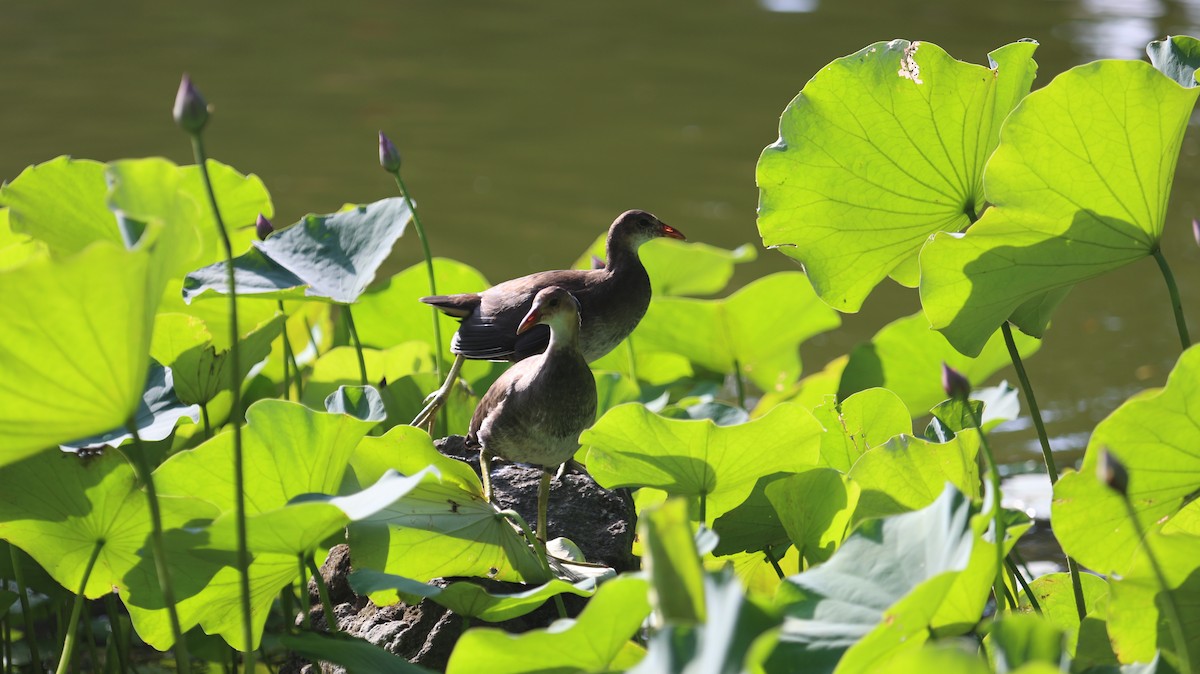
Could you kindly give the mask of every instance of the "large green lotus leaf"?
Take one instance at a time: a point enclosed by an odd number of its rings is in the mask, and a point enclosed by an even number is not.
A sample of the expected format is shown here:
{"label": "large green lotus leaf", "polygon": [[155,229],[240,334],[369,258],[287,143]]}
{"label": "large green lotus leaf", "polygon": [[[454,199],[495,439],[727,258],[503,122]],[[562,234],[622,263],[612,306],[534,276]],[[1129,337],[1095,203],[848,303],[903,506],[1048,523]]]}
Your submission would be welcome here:
{"label": "large green lotus leaf", "polygon": [[767,495],[767,488],[795,474],[782,472],[761,477],[756,482],[750,494],[742,503],[715,519],[712,528],[719,540],[713,551],[714,555],[723,556],[740,552],[754,552],[772,549],[785,549],[790,543],[788,533],[779,515]]}
{"label": "large green lotus leaf", "polygon": [[[1041,610],[1042,617],[1049,623],[1063,631],[1066,636],[1065,646],[1069,654],[1074,658],[1079,641],[1081,624],[1075,600],[1073,587],[1070,574],[1063,572],[1043,575],[1030,582],[1029,586],[1035,597]],[[1107,598],[1109,591],[1108,583],[1105,579],[1091,573],[1082,573],[1080,577],[1086,609],[1090,612],[1097,608]],[[1022,592],[1018,598],[1020,610],[1032,612],[1033,608],[1026,593]]]}
{"label": "large green lotus leaf", "polygon": [[[198,406],[181,403],[176,394],[171,370],[156,362],[151,362],[143,395],[133,419],[140,440],[154,442],[163,440],[171,435],[180,419],[187,418],[193,423],[200,421],[200,410]],[[75,451],[99,445],[118,447],[133,436],[125,425],[102,434],[61,444],[60,448],[66,451]]]}
{"label": "large green lotus leaf", "polygon": [[940,497],[923,510],[863,523],[826,563],[787,579],[776,598],[785,615],[778,646],[768,662],[768,671],[832,672],[869,672],[899,650],[918,646],[927,639],[932,618],[949,594],[957,575],[968,568],[973,547],[987,545],[972,527],[972,500],[948,485]]}
{"label": "large green lotus leaf", "polygon": [[[988,340],[978,357],[974,358],[962,355],[938,332],[931,329],[924,315],[919,313],[892,322],[877,332],[870,342],[858,345],[851,352],[838,391],[839,400],[869,387],[882,387],[892,391],[902,399],[913,417],[924,416],[932,406],[946,398],[941,382],[941,364],[947,363],[976,385],[982,384],[991,375],[1011,362],[1002,334],[997,330]],[[1039,340],[1014,331],[1014,341],[1021,356],[1025,358],[1037,351],[1041,344]]]}
{"label": "large green lotus leaf", "polygon": [[482,499],[482,489],[478,478],[466,463],[437,453],[427,433],[408,426],[396,426],[383,436],[363,438],[352,459],[355,475],[361,485],[376,480],[382,472],[391,469],[410,475],[430,466],[438,470],[441,477],[436,481],[426,481],[411,493],[373,516],[350,526],[350,543],[355,552],[355,568],[370,568],[424,582],[436,577],[455,576],[477,576],[517,582],[545,582],[545,572],[525,540],[496,508]]}
{"label": "large green lotus leaf", "polygon": [[[727,250],[699,242],[695,243],[669,239],[659,239],[646,243],[639,251],[639,256],[646,268],[651,281],[652,291],[655,296],[702,296],[715,294],[723,290],[732,277],[735,265],[753,261],[757,256],[756,250],[749,243],[732,250]],[[573,269],[590,269],[593,265],[593,257],[604,261],[607,234],[603,234],[574,262]]]}
{"label": "large green lotus leaf", "polygon": [[927,317],[958,351],[977,356],[997,327],[1011,316],[1024,331],[1038,336],[1047,325],[1013,313],[1022,305],[1152,254],[1159,244],[1181,141],[1200,89],[1181,87],[1146,63],[1135,61],[1100,61],[1071,69],[1025,99],[1006,122],[1002,139],[987,167],[987,200],[994,204],[964,236],[937,234],[921,253],[921,299]]}
{"label": "large green lotus leaf", "polygon": [[[878,664],[873,674],[929,674],[933,672],[946,672],[956,674],[992,674],[993,671],[974,648],[968,648],[966,644],[950,642],[934,642],[925,644],[920,648],[906,650],[891,657],[887,662]],[[1021,669],[1020,674],[1035,674]],[[1056,668],[1048,674],[1054,674],[1058,672]]]}
{"label": "large green lotus leaf", "polygon": [[741,425],[720,427],[710,420],[697,421],[668,419],[654,414],[640,404],[628,404],[613,409],[581,435],[581,444],[590,447],[587,464],[590,473],[603,487],[652,487],[665,490],[671,495],[688,497],[693,503],[705,495],[707,523],[736,507],[748,497],[759,478],[778,472],[798,472],[817,464],[821,427],[812,415],[797,405],[783,404],[759,419]]}
{"label": "large green lotus leaf", "polygon": [[686,501],[676,498],[650,510],[640,513],[638,519],[638,539],[643,545],[643,568],[651,581],[650,600],[656,627],[667,624],[692,625],[706,621],[704,578],[704,572],[695,544]]}
{"label": "large green lotus leaf", "polygon": [[340,666],[351,674],[366,673],[409,674],[432,674],[432,671],[408,661],[364,639],[357,639],[340,633],[332,635],[314,632],[302,632],[294,634],[283,634],[280,638],[280,642],[283,647],[315,661],[329,662]]}
{"label": "large green lotus leaf", "polygon": [[8,208],[0,208],[0,270],[18,266],[32,259],[47,256],[49,251],[45,242],[25,234],[14,232],[11,227]]}
{"label": "large green lotus leaf", "polygon": [[[281,507],[298,495],[311,493],[332,494],[337,492],[351,455],[362,438],[375,424],[346,415],[318,412],[293,402],[278,400],[261,400],[247,408],[243,439],[246,513],[255,514]],[[233,433],[222,433],[192,450],[174,455],[154,471],[159,494],[197,497],[211,503],[223,513],[234,511]]]}
{"label": "large green lotus leaf", "polygon": [[153,316],[162,290],[155,281],[149,252],[128,251],[117,245],[100,243],[71,258],[35,260],[0,274],[0,370],[0,465],[15,461],[47,447],[123,426],[135,413],[146,383]]}
{"label": "large green lotus leaf", "polygon": [[687,358],[679,354],[639,349],[636,340],[628,339],[619,346],[591,364],[594,371],[609,371],[618,373],[632,381],[642,382],[652,387],[663,387],[683,379],[688,379],[694,375],[693,368]]}
{"label": "large green lotus leaf", "polygon": [[779,624],[780,619],[776,612],[748,600],[740,583],[730,568],[703,576],[703,591],[708,617],[702,624],[668,624],[650,635],[646,656],[637,666],[627,671],[633,674],[682,674],[696,672],[735,672],[750,671],[748,658],[765,650],[760,644],[760,638]]}
{"label": "large green lotus leaf", "polygon": [[1200,662],[1200,641],[1194,637],[1200,633],[1200,552],[1200,537],[1197,533],[1175,532],[1171,534],[1156,531],[1149,534],[1126,571],[1111,584],[1111,600],[1108,606],[1108,629],[1117,658],[1124,663],[1150,661],[1159,649],[1166,652],[1170,661],[1177,661],[1181,645],[1174,642],[1169,624],[1171,613],[1163,608],[1167,600],[1146,551],[1146,545],[1150,548],[1162,569],[1170,596],[1178,609],[1183,633],[1188,640],[1186,645],[1191,663]]}
{"label": "large green lotus leaf", "polygon": [[[220,392],[230,388],[232,369],[231,351],[227,348],[218,350],[211,334],[201,320],[184,314],[162,313],[156,317],[156,331],[151,349],[152,353],[165,357],[174,374],[176,391],[181,401],[205,405]],[[239,342],[239,372],[237,378],[240,384],[253,367],[269,355],[272,342],[282,331],[284,316],[277,314],[259,325],[252,325]]]}
{"label": "large green lotus leaf", "polygon": [[616,372],[606,371],[594,372],[594,377],[596,384],[598,401],[596,415],[597,420],[609,410],[622,404],[638,401],[642,390],[633,379]]}
{"label": "large green lotus leaf", "polygon": [[1052,526],[1065,551],[1083,565],[1100,572],[1122,572],[1140,542],[1121,497],[1097,480],[1096,469],[1100,453],[1106,448],[1125,465],[1130,475],[1128,494],[1143,528],[1175,514],[1200,488],[1200,345],[1184,351],[1162,390],[1144,393],[1127,401],[1094,429],[1079,473],[1067,471],[1055,485],[1051,516]]}
{"label": "large green lotus leaf", "polygon": [[[278,299],[297,298],[299,288],[303,290],[302,296],[345,304],[353,304],[374,279],[379,267],[390,253],[394,243],[403,233],[412,215],[404,198],[395,197],[325,215],[307,215],[299,222],[270,236],[264,241],[254,241],[254,249],[233,260],[238,293]],[[228,294],[227,262],[219,262],[189,273],[184,282],[184,297],[188,302],[205,294]]]}
{"label": "large green lotus leaf", "polygon": [[996,145],[1001,121],[1029,89],[1037,68],[1032,58],[1036,42],[1012,43],[990,54],[991,69],[954,60],[939,47],[930,43],[897,40],[874,44],[828,65],[810,80],[782,114],[779,140],[764,150],[756,168],[760,197],[758,225],[763,242],[802,262],[821,298],[842,312],[857,312],[870,291],[889,274],[905,285],[916,286],[917,278],[914,256],[932,233],[962,231],[983,209],[983,167]]}
{"label": "large green lotus leaf", "polygon": [[777,513],[792,543],[810,566],[828,560],[850,532],[852,516],[856,509],[861,491],[859,485],[839,471],[831,468],[815,468],[770,484],[766,490],[767,497]]}
{"label": "large green lotus leaf", "polygon": [[799,345],[810,337],[837,327],[841,323],[838,315],[816,297],[806,277],[801,272],[782,272],[758,279],[727,298],[716,300],[673,298],[655,298],[633,335],[637,348],[679,353],[695,363],[717,372],[730,373],[739,365],[742,373],[764,391],[780,390],[795,381],[801,373]]}
{"label": "large green lotus leaf", "polygon": [[[361,384],[361,372],[359,368],[357,350],[349,345],[326,351],[313,363],[312,372],[306,380],[302,401],[313,407],[321,406],[325,398],[340,386]],[[404,377],[415,373],[433,369],[433,352],[427,343],[417,341],[402,343],[384,350],[363,347],[362,353],[368,376],[368,383],[377,383],[383,380],[394,382]]]}
{"label": "large green lotus leaf", "polygon": [[469,630],[459,639],[447,665],[446,674],[473,674],[479,672],[494,674],[519,674],[533,671],[593,673],[622,670],[634,665],[629,656],[636,653],[627,649],[627,642],[638,630],[649,611],[647,580],[632,576],[622,576],[604,583],[576,620],[559,621],[547,629],[532,630],[518,635],[494,628],[480,628]]}
{"label": "large green lotus leaf", "polygon": [[[423,262],[398,273],[379,286],[362,295],[354,307],[354,317],[359,336],[365,345],[384,348],[415,340],[434,345],[431,312],[437,312],[443,342],[440,346],[442,358],[452,360],[454,356],[449,352],[450,338],[458,328],[458,320],[418,301],[422,297],[430,295],[427,270]],[[435,258],[433,262],[438,291],[443,294],[482,292],[490,286],[486,278],[475,268],[451,259]],[[473,371],[474,367],[485,368],[484,364],[469,361],[464,364],[466,378],[473,381],[482,373]]]}
{"label": "large green lotus leaf", "polygon": [[831,396],[827,396],[825,402],[813,409],[813,414],[827,431],[821,436],[821,463],[842,472],[847,472],[864,453],[898,435],[912,433],[912,422],[904,403],[892,391],[882,388],[872,388],[855,393],[839,403]]}
{"label": "large green lotus leaf", "polygon": [[500,622],[524,615],[535,609],[554,596],[568,593],[584,597],[592,596],[596,580],[589,578],[574,584],[556,578],[548,582],[517,593],[493,594],[478,584],[467,581],[451,582],[443,588],[410,579],[369,569],[357,569],[349,575],[350,586],[360,595],[369,596],[377,606],[387,606],[402,600],[414,605],[423,598],[427,598],[463,617],[491,622]]}
{"label": "large green lotus leaf", "polygon": [[380,422],[384,421],[386,417],[386,410],[380,393],[374,386],[341,386],[324,400],[325,411],[336,414],[347,414],[365,421]]}
{"label": "large green lotus leaf", "polygon": [[[991,597],[989,591],[997,577],[997,558],[995,545],[990,542],[973,547],[968,567],[957,575],[951,588],[930,620],[930,626],[937,635],[957,635],[966,634],[974,630]],[[1005,529],[1004,554],[1008,554],[1019,539],[1032,525],[1032,521],[1022,513],[1003,511],[1007,524]],[[978,535],[983,536],[992,524],[992,517],[988,514],[975,516],[972,525]]]}
{"label": "large green lotus leaf", "polygon": [[963,431],[947,443],[936,443],[906,435],[897,437],[863,455],[848,474],[861,487],[861,496],[854,517],[856,521],[901,513],[926,507],[942,494],[944,485],[949,482],[974,499],[979,496],[979,471],[976,455],[979,449],[979,437],[977,431]]}
{"label": "large green lotus leaf", "polygon": [[[249,569],[252,637],[254,642],[248,646],[244,643],[241,616],[240,574],[237,569],[236,553],[204,549],[208,532],[177,528],[167,532],[168,562],[173,581],[178,618],[184,632],[199,624],[207,634],[219,635],[234,648],[244,651],[259,646],[266,620],[281,588],[295,581],[297,573],[297,556],[289,554],[262,553],[254,555]],[[138,635],[157,650],[166,650],[174,644],[170,622],[152,561],[144,557],[140,564],[124,576],[125,586],[121,596]]]}
{"label": "large green lotus leaf", "polygon": [[[151,523],[147,497],[138,487],[133,468],[120,453],[111,451],[87,460],[56,451],[43,453],[0,468],[0,488],[6,496],[0,500],[0,537],[25,550],[58,582],[73,592],[78,590],[91,553],[99,541],[103,546],[83,593],[90,598],[97,598],[125,586],[124,576],[143,561],[142,550],[148,548]],[[177,527],[192,519],[213,517],[217,514],[209,504],[193,499],[160,499],[164,527]]]}
{"label": "large green lotus leaf", "polygon": [[105,164],[90,160],[75,160],[65,155],[44,163],[28,167],[13,181],[0,187],[0,205],[9,209],[10,226],[15,233],[28,235],[45,243],[55,255],[67,255],[79,252],[95,241],[123,242],[115,218],[106,205]]}
{"label": "large green lotus leaf", "polygon": [[[110,162],[104,172],[109,185],[108,206],[121,217],[144,223],[159,221],[164,225],[163,239],[177,246],[178,254],[172,275],[181,276],[195,267],[224,259],[225,254],[198,166],[178,166],[161,157]],[[266,188],[257,176],[241,174],[229,166],[209,159],[208,171],[221,213],[235,253],[243,251],[256,236],[254,224],[259,213],[268,218],[273,216],[273,206]]]}

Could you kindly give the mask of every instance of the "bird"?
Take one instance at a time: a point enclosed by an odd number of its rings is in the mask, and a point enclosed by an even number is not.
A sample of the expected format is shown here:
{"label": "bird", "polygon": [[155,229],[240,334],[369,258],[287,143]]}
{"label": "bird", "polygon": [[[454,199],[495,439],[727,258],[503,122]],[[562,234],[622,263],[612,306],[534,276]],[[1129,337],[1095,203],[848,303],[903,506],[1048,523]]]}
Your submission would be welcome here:
{"label": "bird", "polygon": [[465,359],[519,361],[542,352],[550,339],[548,327],[538,327],[518,334],[516,328],[530,309],[536,293],[552,285],[562,287],[577,299],[581,307],[580,351],[589,363],[611,351],[632,332],[646,312],[651,298],[650,280],[638,254],[641,245],[656,238],[686,239],[682,232],[643,210],[628,210],[617,217],[609,227],[606,243],[606,265],[588,270],[563,270],[545,271],[506,281],[481,292],[423,297],[421,301],[459,319],[460,325],[453,338],[451,348],[456,358],[443,386],[430,396],[425,407],[412,422],[415,427],[426,423],[446,399]]}
{"label": "bird", "polygon": [[497,379],[482,397],[473,414],[466,440],[467,447],[479,450],[481,475],[485,500],[491,501],[490,462],[493,456],[542,467],[542,477],[539,490],[537,538],[546,541],[546,517],[550,483],[550,469],[567,462],[578,449],[580,434],[594,422],[597,406],[595,380],[581,349],[581,304],[571,293],[559,286],[550,286],[539,291],[514,331],[519,335],[527,334],[541,324],[549,329],[549,343],[541,354],[517,362]]}

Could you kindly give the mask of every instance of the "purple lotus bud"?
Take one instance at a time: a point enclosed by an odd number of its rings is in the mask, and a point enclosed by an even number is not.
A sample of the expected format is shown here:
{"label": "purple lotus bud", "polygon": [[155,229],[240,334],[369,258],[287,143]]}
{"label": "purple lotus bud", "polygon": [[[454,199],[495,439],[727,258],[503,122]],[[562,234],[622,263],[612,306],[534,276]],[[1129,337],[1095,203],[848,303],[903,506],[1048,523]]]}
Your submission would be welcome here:
{"label": "purple lotus bud", "polygon": [[1193,219],[1192,224],[1194,240],[1196,241],[1197,245],[1200,245],[1200,220]]}
{"label": "purple lotus bud", "polygon": [[600,270],[606,268],[606,264],[604,260],[598,256],[592,254],[591,259],[591,268],[594,270]]}
{"label": "purple lotus bud", "polygon": [[396,147],[384,133],[380,130],[379,135],[379,156],[380,164],[388,173],[396,173],[400,170],[401,164],[401,157]]}
{"label": "purple lotus bud", "polygon": [[386,389],[388,384],[387,377],[383,376],[380,380],[379,384],[379,388],[382,389]]}
{"label": "purple lotus bud", "polygon": [[1097,478],[1122,496],[1127,496],[1129,477],[1127,469],[1121,461],[1106,448],[1102,448],[1097,465]]}
{"label": "purple lotus bud", "polygon": [[966,400],[971,392],[971,385],[967,378],[944,362],[943,361],[941,378],[943,390],[950,398]]}
{"label": "purple lotus bud", "polygon": [[257,235],[260,240],[266,240],[269,235],[274,231],[274,229],[270,221],[260,213],[257,218],[256,223],[256,231]]}
{"label": "purple lotus bud", "polygon": [[188,74],[183,74],[173,109],[173,116],[176,123],[183,129],[191,134],[199,133],[207,123],[209,114],[207,103],[192,83]]}

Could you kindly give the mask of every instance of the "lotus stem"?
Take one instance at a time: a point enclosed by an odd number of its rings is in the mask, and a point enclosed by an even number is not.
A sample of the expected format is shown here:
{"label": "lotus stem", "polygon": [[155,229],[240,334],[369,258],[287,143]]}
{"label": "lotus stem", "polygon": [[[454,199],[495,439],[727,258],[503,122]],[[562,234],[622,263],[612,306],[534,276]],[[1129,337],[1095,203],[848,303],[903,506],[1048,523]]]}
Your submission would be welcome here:
{"label": "lotus stem", "polygon": [[[2,639],[2,648],[0,648],[0,657],[3,658],[5,674],[11,674],[13,666],[11,632],[11,624],[6,615],[2,627],[3,630],[0,639]],[[0,579],[1,586],[7,589],[7,578]]]}
{"label": "lotus stem", "polygon": [[[544,542],[537,539],[522,516],[514,510],[507,509],[499,512],[500,515],[507,518],[519,528],[526,540],[532,547],[539,560],[546,575],[545,579],[547,582],[555,577],[548,561],[548,554]],[[568,614],[560,595],[555,594],[554,599],[559,618],[567,618]]]}
{"label": "lotus stem", "polygon": [[1166,260],[1160,248],[1156,248],[1153,254],[1162,274],[1168,289],[1181,345],[1183,350],[1189,349],[1191,343],[1184,315],[1180,295],[1174,277]]}
{"label": "lotus stem", "polygon": [[1005,561],[1010,573],[1015,579],[1025,593],[1029,601],[1031,606],[1039,616],[1043,613],[1039,603],[1025,578],[1016,564],[1013,560],[1010,554]]}
{"label": "lotus stem", "polygon": [[207,440],[211,438],[212,433],[211,422],[207,403],[200,403],[204,428],[204,439]]}
{"label": "lotus stem", "polygon": [[65,674],[70,671],[78,625],[83,605],[86,601],[85,592],[88,580],[105,542],[101,539],[95,543],[81,579],[78,591],[73,602],[70,616],[57,669],[55,674]]}
{"label": "lotus stem", "polygon": [[630,376],[632,380],[636,385],[639,382],[635,347],[631,336],[626,338],[625,342],[628,359]]}
{"label": "lotus stem", "polygon": [[133,438],[132,463],[138,480],[145,486],[151,518],[151,540],[156,571],[164,602],[167,609],[175,645],[174,649],[178,670],[186,674],[190,671],[190,657],[185,636],[182,631],[177,612],[172,580],[168,564],[160,508],[153,476],[144,446],[132,417],[126,424]]}
{"label": "lotus stem", "polygon": [[316,584],[327,622],[327,628],[330,633],[336,633],[339,631],[336,618],[326,584],[320,571],[310,554],[304,554],[302,556],[310,571]]}
{"label": "lotus stem", "polygon": [[311,629],[310,602],[307,587],[307,571],[303,554],[297,557],[299,564],[299,572],[301,599],[301,604],[303,612],[302,625],[305,629]]}
{"label": "lotus stem", "polygon": [[[1052,486],[1057,483],[1059,476],[1041,413],[1033,389],[1014,339],[1010,324],[1006,321],[1001,328],[1010,357],[1029,407],[1030,412],[1040,443],[1047,472]],[[1083,593],[1080,568],[1075,560],[1067,555],[1067,565],[1071,579],[1078,617],[1082,621],[1087,614],[1086,603]]]}
{"label": "lotus stem", "polygon": [[10,558],[19,595],[19,600],[26,632],[25,637],[29,648],[31,661],[35,672],[42,672],[41,659],[37,643],[35,627],[30,609],[30,604],[28,596],[28,588],[24,580],[24,574],[21,564],[20,550],[10,542],[9,547]]}
{"label": "lotus stem", "polygon": [[242,636],[245,644],[244,669],[249,673],[254,670],[253,634],[249,568],[251,560],[248,549],[244,486],[244,458],[241,428],[242,407],[241,394],[241,378],[236,281],[232,244],[226,227],[221,216],[207,168],[207,160],[201,132],[197,130],[190,132],[195,160],[200,170],[208,200],[225,253],[229,294],[231,383],[230,388],[232,399],[230,419],[233,426],[235,510],[237,542],[236,560],[239,572],[242,622]]}
{"label": "lotus stem", "polygon": [[[413,223],[422,247],[431,295],[437,295],[435,273],[431,253],[427,238],[417,210],[399,170],[397,166],[394,171],[389,171],[393,176],[400,192],[412,215]],[[441,381],[441,362],[443,345],[440,331],[439,312],[436,308],[431,308],[433,324],[433,333],[435,345],[435,372],[437,380]]]}
{"label": "lotus stem", "polygon": [[343,305],[345,321],[351,338],[355,348],[360,372],[361,383],[364,387],[368,385],[368,378],[362,346],[353,319],[350,305]]}
{"label": "lotus stem", "polygon": [[738,405],[742,409],[746,409],[745,398],[745,387],[742,370],[738,360],[734,359],[733,363],[734,371],[734,382]]}
{"label": "lotus stem", "polygon": [[105,606],[119,667],[119,671],[124,672],[128,670],[128,655],[126,642],[123,629],[120,623],[121,613],[114,594],[110,593],[105,595]]}
{"label": "lotus stem", "polygon": [[85,630],[89,660],[93,664],[93,668],[97,667],[100,660],[99,655],[96,649],[96,639],[92,621],[89,616],[82,620]]}
{"label": "lotus stem", "polygon": [[287,332],[287,316],[283,301],[279,299],[278,304],[278,309],[284,318],[282,334],[282,338],[284,350],[283,362],[284,396],[284,400],[290,400],[291,396],[290,374],[289,370],[292,357],[290,343]]}
{"label": "lotus stem", "polygon": [[785,574],[780,565],[779,562],[774,553],[774,546],[767,546],[763,551],[766,558],[772,566],[778,577],[781,581],[785,578]]}
{"label": "lotus stem", "polygon": [[983,449],[988,468],[989,482],[992,488],[993,498],[991,513],[996,539],[997,582],[995,586],[997,611],[1003,597],[1008,591],[1003,579],[1004,569],[1004,558],[1005,528],[1002,518],[1000,481],[998,467],[986,436],[982,428],[982,422],[979,414],[966,396],[961,396],[961,400],[967,407],[980,438],[980,442]]}

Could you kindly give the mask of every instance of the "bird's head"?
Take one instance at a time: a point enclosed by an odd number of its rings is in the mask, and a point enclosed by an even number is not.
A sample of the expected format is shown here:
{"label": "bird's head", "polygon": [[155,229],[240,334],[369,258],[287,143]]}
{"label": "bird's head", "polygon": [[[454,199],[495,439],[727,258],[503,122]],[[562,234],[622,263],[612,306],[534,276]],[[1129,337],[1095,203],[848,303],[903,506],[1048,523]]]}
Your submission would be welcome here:
{"label": "bird's head", "polygon": [[544,324],[565,328],[571,326],[578,327],[581,308],[577,299],[568,291],[558,286],[550,286],[540,290],[535,297],[531,308],[517,328],[517,334],[522,334],[538,324]]}

